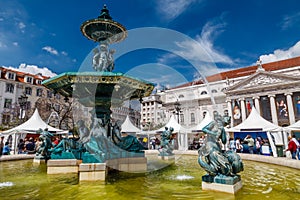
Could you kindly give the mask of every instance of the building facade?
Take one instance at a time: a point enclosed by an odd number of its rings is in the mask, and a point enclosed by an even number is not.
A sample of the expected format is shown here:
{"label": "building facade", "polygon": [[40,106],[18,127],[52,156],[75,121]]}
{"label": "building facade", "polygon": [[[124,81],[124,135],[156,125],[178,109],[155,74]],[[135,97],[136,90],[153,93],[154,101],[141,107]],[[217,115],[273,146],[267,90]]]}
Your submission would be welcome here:
{"label": "building facade", "polygon": [[[148,98],[144,98],[141,106],[142,114],[142,123],[150,121],[155,123],[159,119],[157,115],[152,115],[153,111],[149,109],[150,102],[157,103],[156,107],[160,109],[155,112],[163,112],[166,119],[169,119],[171,115],[175,115],[182,126],[191,127],[202,121],[207,111],[212,115],[215,110],[221,114],[228,113],[231,117],[231,127],[238,125],[247,118],[253,105],[257,109],[262,117],[276,125],[285,126],[292,124],[300,119],[300,57],[296,57],[290,59],[264,64],[258,63],[252,66],[224,72],[206,77],[207,82],[200,80],[171,89],[160,92]],[[155,99],[160,99],[160,101],[155,101]]]}
{"label": "building facade", "polygon": [[[29,110],[34,106],[36,101],[41,97],[46,90],[44,86],[42,86],[42,81],[49,78],[40,74],[33,74],[25,73],[5,68],[1,67],[0,68],[0,121],[2,125],[6,125],[14,119],[17,118],[24,118]],[[20,102],[25,99],[25,102]]]}

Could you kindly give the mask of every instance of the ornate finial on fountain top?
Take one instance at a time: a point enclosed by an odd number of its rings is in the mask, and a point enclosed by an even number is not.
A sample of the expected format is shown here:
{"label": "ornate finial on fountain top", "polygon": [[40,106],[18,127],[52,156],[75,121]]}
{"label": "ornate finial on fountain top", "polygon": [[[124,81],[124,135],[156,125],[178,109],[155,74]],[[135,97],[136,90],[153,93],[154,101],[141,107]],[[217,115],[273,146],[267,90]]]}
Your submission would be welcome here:
{"label": "ornate finial on fountain top", "polygon": [[104,4],[103,9],[102,9],[100,14],[98,18],[99,19],[105,19],[112,20],[112,18],[109,13],[109,9],[108,11],[106,4]]}

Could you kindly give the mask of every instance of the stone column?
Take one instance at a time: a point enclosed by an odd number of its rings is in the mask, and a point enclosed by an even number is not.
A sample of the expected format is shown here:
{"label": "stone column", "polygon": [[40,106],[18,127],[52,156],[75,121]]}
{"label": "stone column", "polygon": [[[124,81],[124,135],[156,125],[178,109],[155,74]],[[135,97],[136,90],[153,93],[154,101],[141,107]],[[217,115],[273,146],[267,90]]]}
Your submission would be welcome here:
{"label": "stone column", "polygon": [[260,97],[259,96],[255,96],[254,98],[253,96],[255,108],[259,114],[260,115],[261,115],[260,106],[260,102],[259,101]]}
{"label": "stone column", "polygon": [[241,110],[242,120],[243,122],[246,118],[246,114],[245,103],[245,99],[243,98],[241,98],[240,101]]}
{"label": "stone column", "polygon": [[288,113],[290,124],[294,124],[295,122],[295,115],[294,108],[292,100],[292,93],[287,93],[286,95],[285,93],[287,100]]}
{"label": "stone column", "polygon": [[230,127],[233,127],[233,117],[232,108],[231,99],[228,98],[226,99],[227,105],[228,114],[231,118]]}
{"label": "stone column", "polygon": [[278,125],[278,120],[277,111],[275,99],[275,95],[270,95],[268,96],[270,99],[270,104],[271,110],[272,122],[277,125]]}

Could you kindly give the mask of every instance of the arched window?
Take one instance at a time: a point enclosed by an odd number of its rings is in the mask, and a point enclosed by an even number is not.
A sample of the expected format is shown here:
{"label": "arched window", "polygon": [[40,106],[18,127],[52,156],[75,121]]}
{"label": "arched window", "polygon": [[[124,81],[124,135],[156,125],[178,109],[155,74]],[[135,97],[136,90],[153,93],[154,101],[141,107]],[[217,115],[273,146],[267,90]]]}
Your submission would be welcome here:
{"label": "arched window", "polygon": [[199,94],[204,95],[208,93],[205,91],[203,91]]}
{"label": "arched window", "polygon": [[179,94],[179,98],[184,98],[184,95],[181,94],[180,96]]}
{"label": "arched window", "polygon": [[217,90],[216,89],[212,89],[211,92],[212,93],[217,93]]}

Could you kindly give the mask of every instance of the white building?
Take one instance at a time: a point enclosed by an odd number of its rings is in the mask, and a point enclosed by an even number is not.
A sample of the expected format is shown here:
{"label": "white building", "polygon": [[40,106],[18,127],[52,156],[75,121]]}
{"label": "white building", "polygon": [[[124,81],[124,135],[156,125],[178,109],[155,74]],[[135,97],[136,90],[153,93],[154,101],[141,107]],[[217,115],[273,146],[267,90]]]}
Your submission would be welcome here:
{"label": "white building", "polygon": [[[168,121],[171,115],[175,115],[179,116],[179,123],[184,126],[190,127],[202,121],[208,111],[211,115],[215,110],[222,114],[226,112],[232,117],[231,126],[235,126],[245,120],[249,113],[251,106],[255,106],[261,115],[269,121],[277,125],[284,126],[291,124],[300,119],[300,57],[297,57],[289,59],[265,64],[257,63],[257,65],[224,72],[207,77],[208,85],[201,80],[192,83],[188,83],[172,89],[166,90],[144,99],[141,106],[142,116],[142,122],[155,122]],[[155,113],[165,112],[165,120]],[[180,112],[176,112],[176,104],[180,103]],[[280,114],[285,110],[287,114]]]}
{"label": "white building", "polygon": [[[49,78],[40,74],[33,74],[25,73],[6,68],[0,67],[0,122],[3,126],[8,123],[13,119],[13,115],[18,115],[22,118],[25,114],[24,111],[29,109],[33,107],[38,98],[42,96],[43,92],[47,90],[43,85],[41,85],[42,81]],[[20,97],[24,96],[28,97],[22,109],[19,100]]]}

